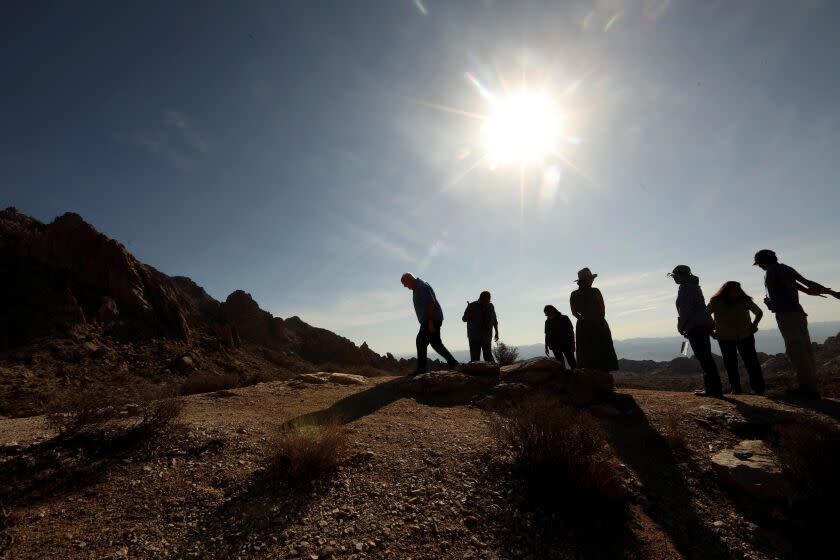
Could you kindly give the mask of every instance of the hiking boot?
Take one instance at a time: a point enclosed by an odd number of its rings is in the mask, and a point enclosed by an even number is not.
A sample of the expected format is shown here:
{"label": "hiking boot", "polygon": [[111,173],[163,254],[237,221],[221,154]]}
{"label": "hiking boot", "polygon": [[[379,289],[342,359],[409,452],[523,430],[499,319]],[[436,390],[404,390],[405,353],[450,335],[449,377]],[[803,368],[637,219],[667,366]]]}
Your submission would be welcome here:
{"label": "hiking boot", "polygon": [[723,398],[722,392],[713,392],[705,390],[696,390],[693,395],[700,397]]}
{"label": "hiking boot", "polygon": [[805,389],[800,387],[787,389],[785,392],[786,397],[791,398],[801,399],[808,400],[820,400],[821,396],[819,392],[815,389]]}

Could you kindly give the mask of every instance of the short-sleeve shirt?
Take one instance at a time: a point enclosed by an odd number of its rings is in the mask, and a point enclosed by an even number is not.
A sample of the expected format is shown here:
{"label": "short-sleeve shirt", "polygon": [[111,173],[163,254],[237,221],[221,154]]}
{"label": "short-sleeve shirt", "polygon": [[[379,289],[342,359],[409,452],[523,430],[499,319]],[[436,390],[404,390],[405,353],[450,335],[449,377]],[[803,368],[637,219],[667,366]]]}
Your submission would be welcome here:
{"label": "short-sleeve shirt", "polygon": [[413,302],[417,318],[420,324],[425,324],[431,318],[427,316],[428,301],[434,301],[434,310],[431,319],[435,322],[441,323],[443,320],[443,313],[440,305],[431,286],[417,277],[413,293]]}
{"label": "short-sleeve shirt", "polygon": [[776,263],[769,266],[766,271],[765,278],[765,284],[768,295],[771,301],[774,313],[785,312],[803,312],[803,309],[799,302],[799,293],[796,282],[803,279],[801,275],[791,267],[780,263]]}
{"label": "short-sleeve shirt", "polygon": [[465,312],[470,318],[467,322],[467,331],[468,339],[473,340],[484,340],[492,337],[492,329],[498,325],[495,309],[493,303],[488,303],[487,306],[482,307],[479,301],[474,301],[469,304]]}

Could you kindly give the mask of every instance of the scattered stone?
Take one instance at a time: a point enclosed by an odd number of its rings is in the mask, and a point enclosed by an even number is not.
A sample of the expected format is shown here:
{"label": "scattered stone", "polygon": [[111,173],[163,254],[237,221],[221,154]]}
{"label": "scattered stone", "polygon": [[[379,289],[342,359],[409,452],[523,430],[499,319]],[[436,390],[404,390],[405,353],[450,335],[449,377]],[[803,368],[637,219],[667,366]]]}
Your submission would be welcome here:
{"label": "scattered stone", "polygon": [[781,469],[773,452],[761,440],[743,440],[736,447],[722,450],[712,456],[711,461],[713,469],[723,484],[757,498],[764,499],[788,499],[791,495],[791,490],[788,483],[783,476]]}
{"label": "scattered stone", "polygon": [[500,372],[500,366],[496,363],[491,362],[473,361],[474,362],[465,363],[458,367],[459,372],[475,375],[492,376],[498,376]]}

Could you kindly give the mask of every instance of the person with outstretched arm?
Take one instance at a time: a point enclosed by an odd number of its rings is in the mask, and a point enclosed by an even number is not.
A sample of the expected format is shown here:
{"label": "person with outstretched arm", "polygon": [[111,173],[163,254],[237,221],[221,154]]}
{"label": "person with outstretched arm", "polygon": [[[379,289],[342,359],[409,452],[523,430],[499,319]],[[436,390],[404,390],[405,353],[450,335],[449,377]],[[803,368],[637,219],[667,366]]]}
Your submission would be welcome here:
{"label": "person with outstretched arm", "polygon": [[407,272],[402,275],[401,280],[402,285],[413,292],[413,303],[416,315],[420,325],[419,331],[416,338],[417,358],[417,370],[411,375],[415,375],[426,372],[427,356],[427,349],[429,345],[446,360],[451,370],[460,365],[442,343],[440,333],[443,320],[443,314],[442,309],[431,286],[427,283]]}
{"label": "person with outstretched arm", "polygon": [[840,299],[839,293],[816,282],[806,279],[790,266],[780,263],[774,250],[764,249],[757,252],[754,257],[754,264],[765,271],[766,296],[764,301],[769,310],[775,314],[778,327],[784,340],[786,352],[797,373],[798,387],[788,390],[788,396],[812,399],[820,399],[816,374],[816,362],[808,328],[807,315],[799,301],[799,292],[814,296],[824,297],[828,295]]}

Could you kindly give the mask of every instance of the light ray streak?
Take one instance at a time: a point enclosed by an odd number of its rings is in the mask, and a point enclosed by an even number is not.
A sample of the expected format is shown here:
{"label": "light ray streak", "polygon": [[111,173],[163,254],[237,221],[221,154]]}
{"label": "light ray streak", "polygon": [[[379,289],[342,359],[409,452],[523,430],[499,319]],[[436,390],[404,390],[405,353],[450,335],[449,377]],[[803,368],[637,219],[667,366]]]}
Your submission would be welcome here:
{"label": "light ray streak", "polygon": [[466,117],[484,121],[488,120],[489,116],[466,111],[460,109],[439,104],[431,103],[408,97],[403,97],[408,101],[430,108],[439,110],[445,112],[447,112]]}
{"label": "light ray streak", "polygon": [[557,158],[567,166],[593,186],[599,187],[599,185],[587,174],[575,164],[560,152],[555,151],[550,154]]}
{"label": "light ray streak", "polygon": [[455,186],[459,183],[470,173],[474,170],[480,165],[485,162],[489,159],[489,154],[486,154],[477,160],[469,167],[448,184],[441,192]]}

